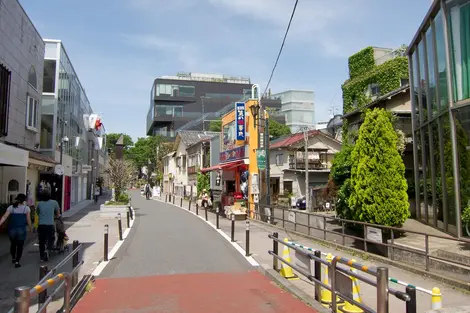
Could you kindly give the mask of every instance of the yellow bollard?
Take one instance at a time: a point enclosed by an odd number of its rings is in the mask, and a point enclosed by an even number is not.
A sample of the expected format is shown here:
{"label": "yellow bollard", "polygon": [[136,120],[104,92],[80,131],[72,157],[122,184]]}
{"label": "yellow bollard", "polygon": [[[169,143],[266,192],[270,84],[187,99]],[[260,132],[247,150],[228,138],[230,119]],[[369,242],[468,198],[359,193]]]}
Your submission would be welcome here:
{"label": "yellow bollard", "polygon": [[[352,292],[353,300],[354,300],[359,303],[363,303],[362,302],[360,294],[360,288],[358,279],[352,276],[350,276],[350,278],[352,282]],[[355,305],[350,303],[346,301],[344,306],[340,309],[341,312],[348,313],[363,313],[364,311],[360,308]],[[357,270],[351,267],[350,271],[356,274]],[[352,263],[356,262],[356,260],[352,259],[351,261]]]}
{"label": "yellow bollard", "polygon": [[[283,277],[289,280],[296,280],[300,278],[295,274],[293,272],[292,268],[283,262],[280,263],[282,263],[280,273]],[[290,256],[290,250],[288,246],[284,245],[282,258],[287,262],[292,263]],[[284,240],[285,244],[289,242],[288,238],[285,238]]]}
{"label": "yellow bollard", "polygon": [[435,286],[432,290],[432,309],[438,309],[442,308],[442,295],[440,289],[436,287]]}

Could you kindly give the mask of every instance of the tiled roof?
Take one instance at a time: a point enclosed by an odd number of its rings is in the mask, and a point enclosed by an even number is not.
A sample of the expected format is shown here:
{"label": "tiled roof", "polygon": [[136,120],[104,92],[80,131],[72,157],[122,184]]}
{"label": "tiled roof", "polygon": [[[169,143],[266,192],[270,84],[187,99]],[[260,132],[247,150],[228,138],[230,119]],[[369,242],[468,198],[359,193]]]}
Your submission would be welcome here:
{"label": "tiled roof", "polygon": [[[300,141],[300,140],[304,140],[304,136],[303,133],[297,133],[286,137],[283,139],[276,141],[275,142],[270,144],[270,149],[280,148],[283,147],[287,147]],[[308,132],[308,137],[314,136],[321,133],[317,130],[312,130]]]}
{"label": "tiled roof", "polygon": [[185,145],[188,147],[192,146],[200,141],[209,139],[219,134],[218,132],[202,131],[192,131],[188,130],[190,131],[178,131],[177,133]]}

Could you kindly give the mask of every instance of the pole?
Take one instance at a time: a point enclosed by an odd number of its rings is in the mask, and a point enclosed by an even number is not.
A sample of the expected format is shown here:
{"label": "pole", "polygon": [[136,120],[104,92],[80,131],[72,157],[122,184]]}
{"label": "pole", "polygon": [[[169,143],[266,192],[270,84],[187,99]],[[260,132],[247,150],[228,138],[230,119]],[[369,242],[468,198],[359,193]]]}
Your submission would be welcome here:
{"label": "pole", "polygon": [[231,219],[231,242],[235,242],[235,216],[232,212]]}
{"label": "pole", "polygon": [[267,198],[266,203],[268,206],[271,204],[270,181],[270,167],[269,146],[269,121],[265,113],[265,140],[266,162],[266,178],[267,194]]}
{"label": "pole", "polygon": [[64,135],[64,131],[65,119],[63,119],[61,125],[61,130],[60,147],[60,163],[62,166],[63,156],[63,146],[64,140],[63,142]]}
{"label": "pole", "polygon": [[15,296],[14,309],[14,313],[28,313],[30,308],[30,288],[25,286],[21,286],[23,287],[19,287],[15,288]]}
{"label": "pole", "polygon": [[122,229],[121,213],[118,213],[118,224],[119,240],[121,241],[123,240]]}
{"label": "pole", "polygon": [[204,101],[204,96],[201,96],[202,108],[202,130],[205,131],[205,115],[204,117],[205,112]]}
{"label": "pole", "polygon": [[306,210],[309,210],[309,184],[308,157],[308,129],[306,126],[304,129],[305,153],[305,175],[306,201]]}
{"label": "pole", "polygon": [[407,301],[406,304],[406,313],[415,313],[417,312],[416,295],[416,290],[415,288],[410,286],[406,286],[406,292],[410,297],[410,301]]}
{"label": "pole", "polygon": [[245,250],[246,252],[245,256],[250,256],[250,223],[248,219],[246,222],[246,246]]}
{"label": "pole", "polygon": [[205,207],[204,206],[205,212],[205,220],[208,221],[208,212],[207,203]]}
{"label": "pole", "polygon": [[130,228],[130,212],[129,211],[125,212],[127,213],[127,228]]}
{"label": "pole", "polygon": [[[315,259],[314,264],[314,275],[316,280],[321,281],[322,279],[321,273],[322,269],[321,262],[320,262]],[[321,297],[321,292],[322,286],[321,288],[320,284],[315,283],[315,299],[316,301],[320,301]],[[314,254],[317,258],[321,259],[321,252],[320,250],[316,250],[314,253]]]}
{"label": "pole", "polygon": [[[273,253],[277,256],[279,255],[278,250],[278,241],[277,241],[273,239]],[[273,269],[276,271],[278,271],[278,260],[274,255],[273,257]],[[274,232],[273,235],[274,238],[278,239],[278,233],[276,232]]]}
{"label": "pole", "polygon": [[106,224],[104,230],[104,261],[108,261],[108,240],[109,226],[110,225]]}
{"label": "pole", "polygon": [[[47,289],[46,289],[38,294],[38,306],[40,307],[45,303],[47,296]],[[47,275],[48,271],[48,267],[45,265],[39,267],[39,280],[40,281]],[[43,312],[46,313],[46,311]]]}
{"label": "pole", "polygon": [[216,209],[216,229],[219,229],[220,228],[219,221],[219,206],[217,206]]}
{"label": "pole", "polygon": [[[78,240],[74,240],[73,243],[72,248],[73,250],[71,251],[76,251],[72,260],[72,268],[75,269],[79,264],[79,251],[77,251],[75,250],[77,249],[79,245],[79,241]],[[73,274],[71,284],[72,282],[72,287],[76,285],[78,282],[78,271],[77,271]]]}
{"label": "pole", "polygon": [[377,313],[388,313],[389,311],[389,306],[388,283],[388,268],[384,267],[378,267],[377,270]]}

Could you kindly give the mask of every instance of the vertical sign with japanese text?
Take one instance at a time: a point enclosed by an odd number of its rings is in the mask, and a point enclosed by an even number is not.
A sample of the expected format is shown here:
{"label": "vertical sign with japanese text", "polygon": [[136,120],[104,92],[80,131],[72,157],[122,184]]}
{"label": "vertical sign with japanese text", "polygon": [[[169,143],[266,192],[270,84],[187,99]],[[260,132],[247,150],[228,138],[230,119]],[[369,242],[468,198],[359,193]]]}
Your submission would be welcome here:
{"label": "vertical sign with japanese text", "polygon": [[245,141],[246,138],[245,133],[245,103],[243,102],[236,102],[235,106],[236,118],[236,140],[239,141]]}

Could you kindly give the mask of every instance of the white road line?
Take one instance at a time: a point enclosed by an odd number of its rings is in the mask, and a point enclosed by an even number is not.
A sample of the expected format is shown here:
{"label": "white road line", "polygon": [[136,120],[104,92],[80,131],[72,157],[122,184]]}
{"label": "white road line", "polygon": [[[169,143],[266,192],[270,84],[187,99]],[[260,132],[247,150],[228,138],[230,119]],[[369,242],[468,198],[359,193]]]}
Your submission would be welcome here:
{"label": "white road line", "polygon": [[221,230],[216,228],[216,226],[209,221],[206,221],[204,217],[198,215],[194,212],[181,207],[175,204],[162,201],[163,200],[156,199],[152,199],[152,200],[167,204],[172,205],[186,212],[190,213],[199,218],[205,222],[215,230],[233,246],[250,264],[255,267],[259,266],[259,263],[252,257],[251,256],[247,257],[246,255],[246,251],[239,245],[235,242],[231,242],[231,238]]}
{"label": "white road line", "polygon": [[134,217],[130,222],[130,228],[128,228],[124,231],[123,236],[123,240],[117,242],[108,254],[108,260],[110,261],[101,261],[92,273],[92,275],[96,277],[100,275],[101,273],[110,262],[123,244],[125,239],[127,238],[133,226],[135,219],[135,210],[131,207],[132,213]]}

